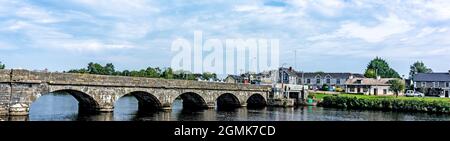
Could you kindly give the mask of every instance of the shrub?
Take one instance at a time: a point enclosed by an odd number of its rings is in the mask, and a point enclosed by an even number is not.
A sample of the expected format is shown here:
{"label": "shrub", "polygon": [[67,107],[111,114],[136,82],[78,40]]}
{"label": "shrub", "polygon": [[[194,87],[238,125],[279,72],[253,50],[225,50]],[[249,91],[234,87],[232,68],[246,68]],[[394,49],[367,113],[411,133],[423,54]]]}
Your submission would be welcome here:
{"label": "shrub", "polygon": [[375,110],[395,111],[414,112],[419,112],[440,113],[450,113],[450,102],[442,100],[413,99],[407,99],[387,97],[384,98],[376,97],[340,96],[325,96],[319,106],[327,107],[344,108],[352,109]]}

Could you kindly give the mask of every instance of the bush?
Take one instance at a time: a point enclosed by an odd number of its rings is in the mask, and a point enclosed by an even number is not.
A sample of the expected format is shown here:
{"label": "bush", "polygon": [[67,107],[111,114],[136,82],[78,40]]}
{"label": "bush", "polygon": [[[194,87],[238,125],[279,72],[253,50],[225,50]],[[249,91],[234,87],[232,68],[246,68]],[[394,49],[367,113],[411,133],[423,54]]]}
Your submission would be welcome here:
{"label": "bush", "polygon": [[320,104],[321,106],[325,107],[346,108],[350,109],[373,110],[398,111],[411,112],[418,112],[439,113],[450,113],[450,102],[446,101],[437,100],[415,99],[400,99],[385,97],[387,98],[368,97],[346,96],[325,96]]}
{"label": "bush", "polygon": [[340,87],[338,87],[334,90],[337,92],[344,92],[344,89]]}

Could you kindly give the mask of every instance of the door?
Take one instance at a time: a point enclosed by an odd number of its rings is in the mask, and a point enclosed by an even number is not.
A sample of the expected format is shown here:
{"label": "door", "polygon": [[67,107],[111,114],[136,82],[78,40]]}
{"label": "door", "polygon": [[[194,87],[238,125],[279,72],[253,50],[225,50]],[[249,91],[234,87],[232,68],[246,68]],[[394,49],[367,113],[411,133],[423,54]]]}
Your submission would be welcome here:
{"label": "door", "polygon": [[445,90],[445,97],[446,97],[450,98],[449,91],[448,89],[446,92]]}
{"label": "door", "polygon": [[376,88],[374,88],[374,95],[378,95],[378,89]]}

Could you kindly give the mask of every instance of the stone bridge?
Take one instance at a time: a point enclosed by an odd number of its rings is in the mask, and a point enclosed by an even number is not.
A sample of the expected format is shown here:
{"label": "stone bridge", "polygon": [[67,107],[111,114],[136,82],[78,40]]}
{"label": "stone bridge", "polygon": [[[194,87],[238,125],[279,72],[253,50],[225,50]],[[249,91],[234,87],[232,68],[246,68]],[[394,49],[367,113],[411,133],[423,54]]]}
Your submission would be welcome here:
{"label": "stone bridge", "polygon": [[49,93],[53,93],[57,92],[71,94],[79,103],[79,112],[113,112],[115,101],[126,95],[133,95],[139,102],[139,111],[146,111],[170,109],[175,99],[179,98],[183,100],[183,108],[232,108],[244,106],[265,106],[271,88],[267,86],[262,86],[242,84],[236,84],[179,80],[173,80],[149,78],[96,75],[86,74],[56,73],[40,72],[24,70],[0,70],[0,115],[28,115],[31,103],[41,96]]}

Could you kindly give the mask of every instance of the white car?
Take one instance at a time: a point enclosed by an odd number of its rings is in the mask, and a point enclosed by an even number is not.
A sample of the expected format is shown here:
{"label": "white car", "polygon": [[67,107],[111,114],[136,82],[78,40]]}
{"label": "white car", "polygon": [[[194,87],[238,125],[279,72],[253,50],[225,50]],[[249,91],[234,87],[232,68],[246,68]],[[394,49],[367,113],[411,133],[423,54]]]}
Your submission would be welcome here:
{"label": "white car", "polygon": [[424,97],[425,95],[423,93],[411,90],[407,90],[405,94],[405,96],[410,97]]}

